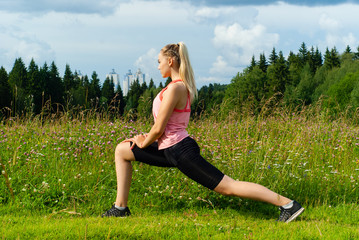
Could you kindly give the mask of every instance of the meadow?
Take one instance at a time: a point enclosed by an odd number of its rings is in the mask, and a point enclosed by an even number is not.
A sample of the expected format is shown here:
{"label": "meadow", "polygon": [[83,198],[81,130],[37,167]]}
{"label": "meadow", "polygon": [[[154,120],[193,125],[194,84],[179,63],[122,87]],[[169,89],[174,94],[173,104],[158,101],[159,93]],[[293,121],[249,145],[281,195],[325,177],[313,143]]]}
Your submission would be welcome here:
{"label": "meadow", "polygon": [[116,193],[116,177],[114,167],[114,151],[116,144],[129,137],[149,131],[152,121],[144,119],[135,121],[120,119],[114,119],[101,115],[82,115],[72,118],[65,114],[57,119],[43,119],[39,116],[26,119],[14,118],[0,123],[0,157],[2,173],[0,177],[0,237],[6,239],[218,239],[359,239],[358,189],[359,173],[359,135],[358,114],[349,117],[345,115],[332,119],[322,112],[308,109],[295,113],[282,109],[267,115],[231,114],[223,121],[211,116],[191,121],[187,131],[199,143],[203,156],[226,174],[235,179],[259,183],[277,192],[301,202],[306,210],[297,220],[288,224],[275,222],[280,213],[277,208],[264,203],[232,197],[225,197],[210,191],[189,179],[176,169],[157,168],[133,162],[133,176],[129,204],[132,213],[132,217],[103,219],[99,216],[113,204]]}

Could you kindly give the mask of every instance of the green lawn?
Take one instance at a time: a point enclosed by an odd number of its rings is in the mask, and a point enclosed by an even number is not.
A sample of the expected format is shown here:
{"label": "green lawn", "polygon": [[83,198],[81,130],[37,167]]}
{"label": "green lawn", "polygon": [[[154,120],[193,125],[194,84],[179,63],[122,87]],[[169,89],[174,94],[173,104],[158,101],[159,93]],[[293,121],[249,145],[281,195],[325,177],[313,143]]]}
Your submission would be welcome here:
{"label": "green lawn", "polygon": [[37,213],[20,216],[20,214],[7,214],[0,217],[1,226],[0,237],[4,239],[359,239],[359,224],[358,205],[351,204],[334,207],[325,206],[312,208],[308,207],[304,213],[296,220],[288,224],[274,221],[278,215],[272,216],[259,212],[246,210],[226,209],[213,210],[207,209],[192,209],[167,212],[160,211],[158,206],[132,210],[132,216],[125,218],[105,218],[90,216],[82,216],[70,211],[66,212],[38,215]]}

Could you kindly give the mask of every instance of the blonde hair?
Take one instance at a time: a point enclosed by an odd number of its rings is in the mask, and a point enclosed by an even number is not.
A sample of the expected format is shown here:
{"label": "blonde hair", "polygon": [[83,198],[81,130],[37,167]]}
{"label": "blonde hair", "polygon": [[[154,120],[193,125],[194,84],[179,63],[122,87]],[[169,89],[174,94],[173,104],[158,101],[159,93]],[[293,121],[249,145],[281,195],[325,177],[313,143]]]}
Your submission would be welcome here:
{"label": "blonde hair", "polygon": [[186,45],[182,42],[177,43],[179,44],[169,44],[162,48],[162,53],[166,56],[174,58],[178,63],[179,65],[179,74],[190,94],[191,101],[193,101],[196,97],[197,99],[197,90],[195,81],[194,74],[190,61],[188,51]]}

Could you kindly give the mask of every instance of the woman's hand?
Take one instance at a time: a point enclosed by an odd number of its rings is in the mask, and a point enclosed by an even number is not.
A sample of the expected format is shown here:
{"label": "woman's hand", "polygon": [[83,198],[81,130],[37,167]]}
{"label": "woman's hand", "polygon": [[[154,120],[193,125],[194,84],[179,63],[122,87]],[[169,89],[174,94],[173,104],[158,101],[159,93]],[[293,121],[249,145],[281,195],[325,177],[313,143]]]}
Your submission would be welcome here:
{"label": "woman's hand", "polygon": [[121,143],[130,142],[132,143],[131,149],[133,149],[136,144],[139,148],[142,148],[142,145],[147,136],[147,134],[144,135],[137,135],[132,138],[127,139],[121,142]]}
{"label": "woman's hand", "polygon": [[[146,138],[146,135],[137,135],[132,139],[134,139],[134,143],[140,148],[144,148],[142,147],[143,145],[143,143]],[[135,145],[131,146],[134,147],[134,146]]]}

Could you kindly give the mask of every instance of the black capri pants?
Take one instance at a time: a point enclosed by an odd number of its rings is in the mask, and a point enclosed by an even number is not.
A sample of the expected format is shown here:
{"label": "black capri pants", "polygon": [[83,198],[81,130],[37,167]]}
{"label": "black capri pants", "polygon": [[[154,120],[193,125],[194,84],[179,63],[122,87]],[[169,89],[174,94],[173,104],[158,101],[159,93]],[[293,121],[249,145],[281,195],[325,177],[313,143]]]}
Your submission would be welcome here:
{"label": "black capri pants", "polygon": [[165,149],[158,150],[158,144],[155,142],[146,148],[140,149],[136,144],[132,150],[136,161],[142,162],[151,165],[161,167],[177,167],[180,171],[193,180],[212,190],[220,183],[224,176],[222,172],[205,160],[200,154],[200,149],[195,140],[190,137],[187,137],[175,145]]}

